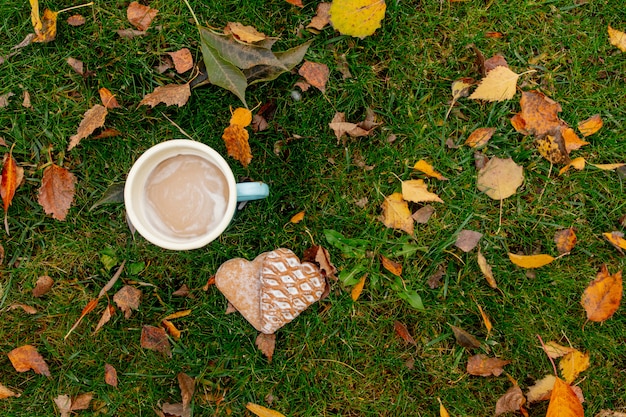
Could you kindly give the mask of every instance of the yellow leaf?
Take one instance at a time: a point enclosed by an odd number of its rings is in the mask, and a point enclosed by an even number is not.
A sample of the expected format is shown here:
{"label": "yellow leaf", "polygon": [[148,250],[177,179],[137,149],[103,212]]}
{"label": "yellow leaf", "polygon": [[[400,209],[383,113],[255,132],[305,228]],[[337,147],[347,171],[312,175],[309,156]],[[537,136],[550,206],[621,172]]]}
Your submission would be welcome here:
{"label": "yellow leaf", "polygon": [[381,259],[383,267],[394,275],[401,277],[402,273],[402,266],[400,263],[393,261],[382,255],[381,254]]}
{"label": "yellow leaf", "polygon": [[582,135],[586,137],[592,135],[601,129],[603,125],[603,121],[600,115],[596,114],[585,120],[580,122],[578,125],[578,129]]}
{"label": "yellow leaf", "polygon": [[546,353],[550,358],[555,359],[564,356],[569,353],[570,353],[576,350],[571,347],[563,346],[553,341],[545,343],[544,349]]}
{"label": "yellow leaf", "polygon": [[554,164],[569,163],[570,161],[565,144],[563,136],[559,133],[555,135],[545,135],[536,139],[535,144],[539,152],[545,159]]}
{"label": "yellow leaf", "polygon": [[266,35],[258,31],[252,26],[247,26],[242,24],[238,22],[228,22],[224,30],[224,34],[231,34],[237,39],[243,42],[248,43],[253,43],[258,42],[267,38]]}
{"label": "yellow leaf", "polygon": [[440,405],[439,414],[440,412],[440,417],[450,417],[450,415],[440,399],[441,398],[437,398],[438,401]]}
{"label": "yellow leaf", "polygon": [[559,368],[564,379],[570,385],[578,376],[582,372],[589,368],[590,363],[589,358],[589,353],[583,353],[577,350],[574,350],[566,355],[559,361]]}
{"label": "yellow leaf", "polygon": [[474,148],[485,146],[495,132],[496,128],[478,128],[471,133],[465,142],[467,146]]}
{"label": "yellow leaf", "polygon": [[386,4],[384,0],[333,0],[330,9],[330,21],[334,28],[343,34],[361,38],[362,39],[373,34],[380,26],[386,10]]}
{"label": "yellow leaf", "polygon": [[488,283],[491,288],[497,289],[497,284],[490,265],[488,264],[486,259],[479,249],[477,256],[477,260],[479,267],[481,271],[485,277]]}
{"label": "yellow leaf", "polygon": [[303,220],[305,216],[305,212],[303,211],[302,211],[292,216],[292,218],[290,220],[291,223],[296,224]]}
{"label": "yellow leaf", "polygon": [[192,310],[190,309],[185,309],[187,310],[182,310],[171,314],[165,317],[164,316],[164,320],[172,320],[180,318],[185,317],[191,314]]}
{"label": "yellow leaf", "polygon": [[584,417],[584,410],[578,398],[570,386],[559,378],[556,378],[553,387],[547,412],[546,417]]}
{"label": "yellow leaf", "polygon": [[242,127],[246,127],[251,124],[252,118],[252,114],[250,110],[243,108],[238,108],[233,111],[232,116],[230,120],[230,124],[233,125],[233,124],[238,125]]}
{"label": "yellow leaf", "polygon": [[559,170],[559,175],[561,175],[567,171],[571,167],[577,170],[581,170],[584,169],[586,162],[584,158],[582,157],[577,157],[569,162],[569,163]]}
{"label": "yellow leaf", "polygon": [[538,255],[517,255],[512,253],[508,253],[509,258],[514,264],[523,268],[538,268],[548,264],[556,259],[549,255],[542,254]]}
{"label": "yellow leaf", "polygon": [[609,25],[608,28],[609,42],[610,40],[611,45],[615,46],[623,52],[626,52],[626,33],[622,32],[618,30],[614,29]]}
{"label": "yellow leaf", "polygon": [[414,232],[414,220],[408,207],[408,203],[403,198],[402,194],[398,193],[394,193],[384,199],[386,200],[381,205],[383,212],[381,221],[388,227],[402,230],[412,235]]}
{"label": "yellow leaf", "polygon": [[606,232],[608,233],[603,233],[603,236],[612,244],[619,250],[621,251],[621,249],[626,249],[626,239],[623,238],[623,234],[620,232]]}
{"label": "yellow leaf", "polygon": [[556,376],[550,374],[535,382],[536,383],[529,388],[526,394],[527,400],[530,403],[550,399],[550,394],[554,386]]}
{"label": "yellow leaf", "polygon": [[55,39],[57,31],[57,12],[52,11],[46,8],[43,13],[42,19],[37,22],[37,26],[35,26],[35,22],[33,21],[35,29],[35,36],[31,42],[49,42]]}
{"label": "yellow leaf", "polygon": [[433,166],[424,160],[420,160],[414,165],[413,169],[417,170],[427,175],[427,176],[435,178],[441,180],[446,180],[448,179],[434,169]]}
{"label": "yellow leaf", "polygon": [[616,312],[620,305],[623,291],[622,272],[620,271],[612,275],[608,271],[607,267],[603,265],[595,280],[591,282],[584,292],[582,298],[581,303],[585,309],[588,321],[601,322],[607,320]]}
{"label": "yellow leaf", "polygon": [[489,101],[491,102],[509,100],[515,95],[516,91],[517,82],[519,75],[510,70],[508,67],[502,66],[497,66],[492,70],[481,80],[479,85],[469,97],[471,99],[476,99]]}
{"label": "yellow leaf", "polygon": [[263,406],[259,405],[249,402],[246,406],[247,409],[256,415],[260,417],[286,417],[285,415],[279,412],[270,409]]}
{"label": "yellow leaf", "polygon": [[355,284],[351,291],[351,296],[352,300],[356,302],[360,296],[364,288],[365,281],[368,274],[365,274],[360,280],[357,284]]}
{"label": "yellow leaf", "polygon": [[161,323],[162,325],[170,336],[175,340],[179,340],[181,335],[180,329],[179,331],[174,324],[169,321],[164,319]]}
{"label": "yellow leaf", "polygon": [[504,159],[493,157],[487,163],[478,173],[477,184],[477,188],[486,194],[491,198],[495,200],[499,200],[507,198],[516,193],[517,189],[523,182],[524,177],[523,172],[523,167],[517,164],[510,158]]}
{"label": "yellow leaf", "polygon": [[568,155],[571,151],[576,150],[590,143],[579,138],[573,129],[569,127],[561,127],[560,132],[563,138],[564,147]]}
{"label": "yellow leaf", "polygon": [[626,163],[616,163],[612,164],[589,164],[599,169],[604,170],[614,170],[621,167],[626,165]]}
{"label": "yellow leaf", "polygon": [[444,202],[434,193],[432,193],[427,190],[427,186],[423,180],[419,179],[415,180],[408,180],[402,182],[402,196],[405,200],[415,202]]}
{"label": "yellow leaf", "polygon": [[250,146],[248,141],[249,137],[248,131],[240,125],[236,124],[232,124],[225,129],[222,138],[224,141],[227,149],[228,155],[241,162],[244,167],[247,167],[251,161],[252,157]]}
{"label": "yellow leaf", "polygon": [[40,33],[43,25],[42,24],[39,14],[39,4],[38,0],[30,0],[31,10],[31,20],[32,24],[35,34],[36,34]]}

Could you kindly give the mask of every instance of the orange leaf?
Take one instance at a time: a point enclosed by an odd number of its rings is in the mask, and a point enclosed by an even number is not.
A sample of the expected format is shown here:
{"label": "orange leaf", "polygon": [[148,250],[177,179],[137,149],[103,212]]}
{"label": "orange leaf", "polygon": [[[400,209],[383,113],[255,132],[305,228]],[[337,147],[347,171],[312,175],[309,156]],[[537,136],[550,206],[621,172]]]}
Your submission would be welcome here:
{"label": "orange leaf", "polygon": [[287,3],[300,7],[304,7],[302,0],[286,0]]}
{"label": "orange leaf", "polygon": [[427,175],[427,176],[435,178],[441,180],[446,180],[448,179],[434,169],[433,166],[424,160],[420,160],[414,165],[413,169],[417,170]]}
{"label": "orange leaf", "polygon": [[108,304],[103,313],[93,333],[94,334],[96,334],[105,324],[109,322],[115,312],[115,307],[109,304]]}
{"label": "orange leaf", "polygon": [[181,334],[180,330],[178,330],[174,324],[169,321],[165,319],[164,318],[161,322],[161,323],[167,332],[173,339],[178,341],[180,338]]}
{"label": "orange leaf", "polygon": [[569,163],[559,170],[559,175],[561,175],[567,171],[571,167],[579,171],[585,168],[586,162],[584,158],[582,157],[578,157],[573,159],[569,162]]}
{"label": "orange leaf", "polygon": [[10,397],[14,397],[12,396],[18,397],[21,395],[19,394],[18,394],[1,384],[0,385],[0,400],[3,399]]}
{"label": "orange leaf", "polygon": [[12,155],[12,147],[9,154],[5,156],[4,162],[1,175],[0,190],[0,195],[2,199],[5,213],[6,214],[14,196],[17,188],[23,176],[23,168],[19,167]]}
{"label": "orange leaf", "polygon": [[592,135],[597,132],[601,129],[603,125],[603,121],[600,115],[596,114],[585,120],[578,123],[578,129],[583,136],[586,137]]}
{"label": "orange leaf", "polygon": [[360,296],[364,288],[365,281],[368,274],[364,274],[357,284],[355,284],[351,291],[351,297],[354,302],[356,302]]}
{"label": "orange leaf", "polygon": [[8,353],[8,357],[17,372],[26,372],[32,369],[35,373],[51,377],[48,366],[43,358],[32,345],[25,345],[14,349]]}
{"label": "orange leaf", "polygon": [[569,227],[571,228],[561,230],[556,232],[554,237],[554,241],[558,250],[559,254],[568,253],[573,249],[577,242],[577,238],[573,227]]}
{"label": "orange leaf", "polygon": [[565,149],[568,154],[572,151],[580,148],[585,145],[589,144],[589,142],[580,139],[576,134],[572,128],[568,127],[564,127],[562,126],[560,130],[562,135]]}
{"label": "orange leaf", "polygon": [[477,260],[479,267],[481,271],[485,277],[490,287],[497,290],[497,284],[490,265],[488,264],[486,259],[479,249],[477,256]]}
{"label": "orange leaf", "polygon": [[35,34],[35,36],[32,40],[32,42],[49,42],[55,39],[57,31],[57,13],[48,9],[45,9],[40,19],[39,14],[38,0],[31,0],[30,2],[32,7],[31,16]]}
{"label": "orange leaf", "polygon": [[229,124],[234,125],[238,125],[243,128],[249,126],[252,120],[252,115],[251,111],[245,108],[238,108],[233,111]]}
{"label": "orange leaf", "polygon": [[600,322],[604,321],[611,317],[617,310],[621,302],[623,285],[622,280],[622,272],[619,271],[611,276],[605,264],[603,265],[595,280],[590,283],[588,287],[584,291],[581,302],[586,312],[588,321]]}
{"label": "orange leaf", "polygon": [[291,223],[296,224],[300,222],[304,219],[305,215],[305,213],[306,212],[302,211],[292,216],[292,218],[290,220]]}
{"label": "orange leaf", "polygon": [[146,31],[157,14],[159,10],[153,9],[148,6],[142,5],[135,1],[131,2],[127,9],[127,18],[129,22],[139,30],[142,31]]}
{"label": "orange leaf", "polygon": [[106,88],[103,87],[99,89],[100,98],[104,106],[104,107],[108,109],[119,108],[121,107],[114,96],[111,91]]}
{"label": "orange leaf", "polygon": [[80,316],[64,337],[65,340],[78,326],[81,322],[84,317],[89,313],[94,310],[98,303],[99,299],[100,298],[98,298],[90,300],[87,304],[83,309]]}
{"label": "orange leaf", "polygon": [[584,410],[578,398],[570,386],[559,378],[556,378],[550,399],[546,417],[584,417]]}
{"label": "orange leaf", "polygon": [[80,143],[81,139],[85,138],[92,134],[96,129],[103,126],[108,112],[106,107],[97,104],[85,112],[83,118],[80,123],[76,134],[70,137],[70,142],[67,149],[68,151],[72,149]]}
{"label": "orange leaf", "polygon": [[623,238],[623,233],[615,231],[616,232],[609,232],[603,233],[603,236],[617,249],[622,253],[622,249],[626,249],[626,239]]}
{"label": "orange leaf", "polygon": [[381,254],[381,259],[383,267],[388,271],[395,275],[400,277],[402,273],[402,266],[401,264],[391,260],[386,257],[382,255]]}
{"label": "orange leaf", "polygon": [[307,61],[305,61],[298,71],[298,74],[304,77],[308,83],[323,92],[325,92],[326,84],[328,80],[330,72],[328,67],[326,64]]}
{"label": "orange leaf", "polygon": [[224,141],[227,149],[228,155],[241,162],[244,167],[247,167],[251,161],[252,157],[250,146],[248,141],[249,137],[248,131],[240,125],[236,124],[232,124],[225,129],[222,138]]}
{"label": "orange leaf", "polygon": [[105,383],[111,386],[116,387],[118,386],[118,382],[117,373],[116,369],[111,365],[107,363],[105,363],[105,375],[104,377]]}
{"label": "orange leaf", "polygon": [[174,63],[175,69],[177,73],[181,74],[193,68],[193,58],[189,49],[187,48],[183,48],[179,50],[174,52],[168,52],[168,54],[172,59]]}
{"label": "orange leaf", "polygon": [[404,324],[399,321],[394,321],[394,329],[396,333],[399,336],[406,342],[411,344],[416,345],[416,342],[409,332],[407,328]]}
{"label": "orange leaf", "polygon": [[384,199],[385,200],[381,206],[383,211],[382,222],[388,227],[402,230],[411,235],[414,233],[414,221],[411,212],[408,207],[408,203],[403,198],[402,194],[398,193],[394,193]]}
{"label": "orange leaf", "polygon": [[537,255],[517,255],[512,253],[508,253],[509,258],[514,264],[523,268],[538,268],[548,264],[555,260],[552,256],[543,254]]}
{"label": "orange leaf", "polygon": [[171,314],[165,317],[164,320],[172,320],[180,318],[185,317],[191,314],[192,310],[190,309],[186,309],[188,310],[182,310]]}
{"label": "orange leaf", "polygon": [[495,128],[478,128],[471,133],[465,142],[466,145],[473,148],[481,147],[487,144],[487,143],[494,134],[496,130]]}
{"label": "orange leaf", "polygon": [[477,306],[481,315],[483,322],[487,330],[489,336],[493,328],[492,322],[491,321],[489,317],[478,303],[476,303]]}
{"label": "orange leaf", "polygon": [[[558,103],[536,90],[531,91],[523,91],[521,101],[520,99],[521,112],[519,115],[523,121],[523,129],[531,134],[542,136],[552,132],[562,124],[557,114],[563,110]],[[517,128],[521,122],[516,120],[513,124]]]}

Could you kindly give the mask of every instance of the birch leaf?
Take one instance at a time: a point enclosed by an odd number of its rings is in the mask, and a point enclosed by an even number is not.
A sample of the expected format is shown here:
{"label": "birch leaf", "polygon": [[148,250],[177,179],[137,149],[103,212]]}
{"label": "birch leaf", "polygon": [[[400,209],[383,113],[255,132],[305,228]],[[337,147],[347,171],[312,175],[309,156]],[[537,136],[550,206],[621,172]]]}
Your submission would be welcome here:
{"label": "birch leaf", "polygon": [[504,66],[497,66],[492,70],[481,80],[479,85],[469,97],[469,99],[477,99],[491,102],[509,100],[515,95],[516,91],[517,81],[520,76]]}

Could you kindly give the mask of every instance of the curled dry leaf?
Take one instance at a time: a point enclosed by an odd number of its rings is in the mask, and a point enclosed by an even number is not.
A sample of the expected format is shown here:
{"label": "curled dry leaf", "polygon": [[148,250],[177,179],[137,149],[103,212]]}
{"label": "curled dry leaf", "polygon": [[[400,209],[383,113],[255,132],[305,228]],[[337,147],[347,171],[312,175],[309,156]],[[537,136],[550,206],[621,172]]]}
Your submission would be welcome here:
{"label": "curled dry leaf", "polygon": [[74,71],[80,75],[84,75],[85,74],[84,69],[84,63],[81,61],[72,57],[68,57],[70,58],[67,58],[67,63],[71,66]]}
{"label": "curled dry leaf", "polygon": [[586,137],[593,135],[601,129],[603,125],[603,121],[600,115],[596,114],[585,120],[578,123],[578,129],[583,136]]}
{"label": "curled dry leaf", "polygon": [[443,201],[438,195],[427,190],[428,187],[424,180],[418,179],[413,180],[407,180],[402,182],[402,198],[405,200],[415,202],[438,202],[443,203]]}
{"label": "curled dry leaf", "polygon": [[303,211],[300,212],[291,217],[290,221],[291,222],[289,223],[296,224],[300,222],[304,219],[305,215],[305,212]]}
{"label": "curled dry leaf", "polygon": [[146,325],[142,327],[140,343],[141,347],[146,349],[153,350],[157,351],[171,358],[172,356],[169,341],[166,334],[165,330],[159,327]]}
{"label": "curled dry leaf", "polygon": [[603,236],[619,251],[623,254],[623,253],[622,249],[626,249],[626,239],[624,239],[624,234],[621,232],[615,231],[613,232],[609,232],[603,233]]}
{"label": "curled dry leaf", "polygon": [[181,332],[173,323],[166,319],[161,320],[161,324],[169,335],[176,341],[180,340],[181,334]]}
{"label": "curled dry leaf", "polygon": [[585,168],[586,162],[584,158],[582,157],[579,157],[572,159],[569,163],[559,170],[559,175],[561,175],[568,171],[570,167],[571,167],[579,171]]}
{"label": "curled dry leaf", "polygon": [[106,88],[103,87],[99,89],[99,94],[102,102],[105,108],[110,109],[119,108],[121,107],[112,92]]}
{"label": "curled dry leaf", "polygon": [[508,67],[502,66],[498,66],[487,73],[487,74],[480,82],[478,86],[469,97],[469,99],[477,99],[491,102],[509,100],[515,95],[517,83],[519,75],[512,71]]}
{"label": "curled dry leaf", "polygon": [[19,397],[20,395],[8,388],[1,384],[0,385],[0,400],[5,399],[11,397]]}
{"label": "curled dry leaf", "polygon": [[141,297],[142,295],[142,291],[131,286],[125,285],[113,296],[113,300],[124,314],[126,319],[130,318],[133,310],[137,310],[140,304]]}
{"label": "curled dry leaf", "polygon": [[95,335],[105,324],[109,322],[113,315],[115,311],[115,307],[109,304],[108,304],[103,313],[93,333]]}
{"label": "curled dry leaf", "polygon": [[394,275],[398,276],[399,278],[402,274],[402,266],[400,263],[393,261],[382,255],[381,254],[381,259],[382,265],[385,269]]}
{"label": "curled dry leaf", "polygon": [[187,103],[191,95],[191,90],[188,82],[185,84],[170,84],[157,87],[153,92],[146,95],[138,105],[147,105],[153,108],[158,104],[163,103],[167,106],[176,105],[180,108]]}
{"label": "curled dry leaf", "polygon": [[578,376],[582,372],[589,368],[590,364],[590,357],[589,353],[583,353],[575,349],[563,356],[559,363],[559,368],[564,379],[570,385]]}
{"label": "curled dry leaf", "polygon": [[477,188],[486,194],[491,198],[495,200],[499,200],[507,198],[515,194],[519,186],[521,186],[524,180],[523,167],[515,163],[511,158],[503,159],[495,157],[489,160],[483,168],[478,171]]}
{"label": "curled dry leaf", "polygon": [[495,128],[478,128],[471,133],[465,142],[469,147],[476,148],[482,147],[487,144],[487,143],[492,137],[496,130]]}
{"label": "curled dry leaf", "polygon": [[483,235],[482,233],[475,231],[464,229],[459,233],[455,242],[455,246],[467,253],[474,249],[478,244]]}
{"label": "curled dry leaf", "polygon": [[441,180],[449,180],[434,169],[433,166],[424,160],[420,160],[414,165],[413,169],[421,172],[427,175],[427,176],[435,178]]}
{"label": "curled dry leaf", "polygon": [[458,344],[464,347],[469,348],[480,348],[481,344],[475,337],[468,332],[461,328],[453,325],[449,325],[453,332],[456,340]]}
{"label": "curled dry leaf", "polygon": [[606,265],[603,265],[596,278],[584,291],[581,302],[586,312],[588,321],[600,322],[604,321],[611,317],[616,312],[620,305],[623,291],[622,272],[619,271],[612,275],[608,271]]}
{"label": "curled dry leaf", "polygon": [[550,263],[556,259],[549,255],[542,254],[538,255],[517,255],[512,253],[508,253],[509,258],[514,264],[523,268],[538,268],[546,265]]}
{"label": "curled dry leaf", "polygon": [[182,74],[193,68],[193,58],[189,49],[187,48],[183,48],[179,50],[174,52],[168,52],[168,54],[171,58],[174,64],[175,69],[177,73]]}
{"label": "curled dry leaf", "polygon": [[140,4],[134,0],[132,3],[130,3],[127,9],[127,18],[130,23],[140,31],[145,31],[151,25],[152,21],[156,16],[159,10]]}
{"label": "curled dry leaf", "polygon": [[386,200],[381,205],[383,212],[381,221],[388,227],[402,230],[411,235],[414,233],[414,221],[411,215],[411,212],[408,207],[408,203],[404,200],[402,194],[398,193],[394,193],[384,199]]}
{"label": "curled dry leaf", "polygon": [[481,271],[485,277],[490,287],[497,290],[497,284],[490,265],[488,264],[486,259],[479,249],[477,256],[477,262]]}
{"label": "curled dry leaf", "polygon": [[319,268],[323,276],[337,280],[336,273],[337,273],[337,269],[333,264],[330,259],[330,255],[327,249],[319,245],[315,245],[308,249],[304,252],[302,262],[310,262],[316,264]]}
{"label": "curled dry leaf", "polygon": [[9,102],[9,98],[15,95],[13,92],[8,92],[8,93],[1,95],[0,96],[0,108],[4,108],[4,107],[8,106]]}
{"label": "curled dry leaf", "polygon": [[488,338],[493,328],[492,322],[487,314],[483,309],[477,302],[476,304],[477,306],[482,319],[486,329],[487,329],[487,336]]}
{"label": "curled dry leaf", "polygon": [[26,313],[32,315],[37,313],[37,309],[33,307],[22,303],[14,303],[9,306],[7,310],[10,311],[16,309],[21,309]]}
{"label": "curled dry leaf", "polygon": [[52,287],[54,283],[53,279],[46,275],[39,277],[36,282],[35,287],[32,292],[33,297],[39,298],[49,292]]}
{"label": "curled dry leaf", "polygon": [[519,385],[515,384],[502,396],[497,400],[496,404],[495,415],[496,417],[500,415],[505,413],[519,411],[523,407],[526,402],[526,399]]}
{"label": "curled dry leaf", "polygon": [[38,194],[38,202],[43,208],[46,214],[52,214],[53,219],[64,221],[72,204],[75,191],[76,177],[68,170],[53,163],[45,169],[43,175],[41,185]]}
{"label": "curled dry leaf", "polygon": [[552,391],[546,417],[584,417],[584,410],[578,398],[570,386],[559,378],[556,378]]}
{"label": "curled dry leaf", "polygon": [[[0,195],[2,199],[5,215],[5,226],[6,224],[6,215],[14,197],[15,193],[23,178],[24,169],[18,165],[12,155],[12,150],[4,157],[4,161],[1,173],[0,184]],[[8,229],[8,224],[6,228]]]}
{"label": "curled dry leaf", "polygon": [[500,376],[503,372],[503,366],[504,366],[512,362],[509,360],[504,360],[497,358],[490,358],[482,354],[478,354],[468,358],[467,368],[467,372],[472,375],[487,377],[490,376]]}
{"label": "curled dry leaf", "polygon": [[177,373],[177,378],[181,392],[183,408],[184,410],[188,409],[194,394],[195,388],[195,378],[192,377],[182,372]]}
{"label": "curled dry leaf", "polygon": [[326,86],[329,76],[330,72],[328,67],[326,64],[307,61],[306,60],[297,73],[304,77],[307,82],[321,91],[325,93]]}
{"label": "curled dry leaf", "polygon": [[42,356],[40,355],[35,347],[31,345],[25,345],[14,349],[8,353],[9,359],[17,372],[26,372],[32,369],[36,373],[50,377],[51,375],[47,364]]}
{"label": "curled dry leaf", "polygon": [[269,363],[271,363],[275,349],[276,341],[276,334],[274,333],[271,334],[259,333],[256,339],[255,344],[260,351],[267,357]]}
{"label": "curled dry leaf", "polygon": [[104,370],[105,368],[104,379],[105,383],[109,385],[117,388],[118,384],[118,380],[117,373],[116,369],[111,365],[107,363],[105,363],[105,365]]}
{"label": "curled dry leaf", "polygon": [[333,0],[329,12],[330,16],[330,20],[334,28],[342,34],[361,38],[362,39],[373,34],[381,25],[381,22],[385,15],[386,7],[385,0]]}
{"label": "curled dry leaf", "polygon": [[612,28],[609,24],[608,29],[609,40],[611,44],[619,49],[623,52],[626,52],[626,33]]}
{"label": "curled dry leaf", "polygon": [[96,129],[101,127],[104,125],[107,114],[107,108],[101,105],[94,105],[93,107],[85,112],[76,134],[70,137],[70,142],[67,150],[69,151],[79,144],[82,139],[87,137],[93,133]]}

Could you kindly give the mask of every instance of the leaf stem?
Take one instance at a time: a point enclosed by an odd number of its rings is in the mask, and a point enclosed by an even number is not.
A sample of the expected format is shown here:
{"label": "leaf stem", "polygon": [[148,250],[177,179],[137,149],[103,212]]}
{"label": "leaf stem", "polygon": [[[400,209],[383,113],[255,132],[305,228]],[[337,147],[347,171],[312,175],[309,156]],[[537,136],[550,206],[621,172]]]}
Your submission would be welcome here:
{"label": "leaf stem", "polygon": [[556,366],[553,359],[550,356],[547,351],[547,349],[540,335],[536,334],[538,335],[536,335],[539,340],[541,344],[542,348],[548,357],[553,367],[554,373],[557,378],[558,376]]}
{"label": "leaf stem", "polygon": [[60,13],[76,9],[93,5],[94,4],[93,0],[92,2],[86,3],[87,4],[78,5],[66,8],[58,11],[57,13]]}
{"label": "leaf stem", "polygon": [[195,14],[188,1],[189,0],[183,0],[189,9],[195,22],[197,26],[200,26],[200,24]]}

